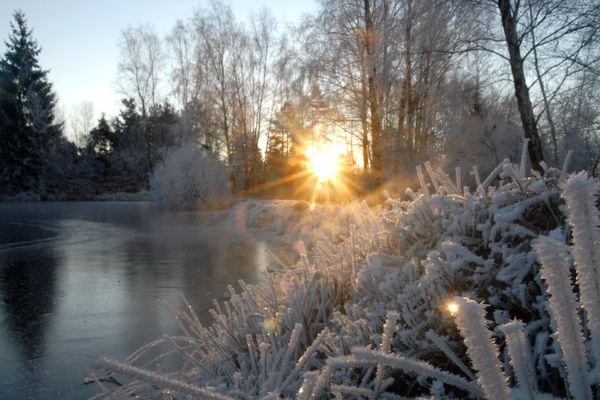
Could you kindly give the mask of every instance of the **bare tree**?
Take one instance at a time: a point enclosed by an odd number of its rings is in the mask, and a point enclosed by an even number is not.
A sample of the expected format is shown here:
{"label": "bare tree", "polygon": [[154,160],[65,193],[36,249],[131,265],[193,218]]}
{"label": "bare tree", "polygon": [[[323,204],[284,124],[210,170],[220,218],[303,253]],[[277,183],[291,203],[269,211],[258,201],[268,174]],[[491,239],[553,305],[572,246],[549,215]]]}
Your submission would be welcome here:
{"label": "bare tree", "polygon": [[361,130],[358,136],[362,150],[362,162],[364,170],[370,170],[380,177],[382,169],[382,150],[384,103],[389,92],[386,88],[390,60],[387,50],[390,43],[387,39],[394,36],[394,32],[388,24],[388,12],[395,2],[378,0],[344,1],[339,0],[325,3],[315,26],[318,32],[320,44],[318,51],[311,51],[315,59],[312,64],[320,66],[321,71],[320,75],[321,85],[335,96],[340,110],[346,110],[346,121],[357,119],[360,123]]}
{"label": "bare tree", "polygon": [[277,89],[279,77],[275,68],[277,61],[274,53],[277,48],[276,43],[276,21],[267,9],[263,9],[260,13],[254,16],[250,24],[250,29],[238,43],[245,46],[237,49],[240,61],[234,65],[234,85],[236,96],[237,111],[235,115],[243,149],[241,156],[245,177],[246,186],[251,186],[257,183],[261,170],[260,166],[261,156],[258,142],[268,133],[268,122],[274,113],[273,94]]}
{"label": "bare tree", "polygon": [[236,60],[232,50],[233,46],[239,35],[239,30],[231,9],[222,2],[212,1],[210,10],[202,10],[194,16],[194,25],[198,38],[199,53],[205,58],[206,78],[206,99],[214,109],[215,128],[217,131],[216,138],[225,150],[228,164],[232,166],[234,153],[232,135],[232,122],[231,71]]}
{"label": "bare tree", "polygon": [[541,139],[537,129],[536,121],[525,76],[524,64],[524,60],[521,54],[521,42],[518,31],[518,11],[519,2],[514,3],[510,0],[498,0],[498,4],[509,57],[510,64],[518,107],[526,138],[530,139],[529,146],[529,154],[532,166],[535,170],[541,170],[540,163],[544,159]]}
{"label": "bare tree", "polygon": [[[211,136],[216,142],[215,150],[223,155],[231,169],[236,187],[246,188],[257,183],[263,170],[259,144],[268,132],[268,122],[275,110],[274,93],[279,90],[282,75],[275,52],[279,48],[275,20],[266,9],[255,15],[251,21],[249,29],[235,19],[231,8],[222,1],[211,1],[209,8],[198,12],[192,21],[195,40],[195,62],[188,75],[191,82],[189,86],[197,95],[198,103],[202,103],[205,119],[211,126]],[[183,48],[180,40],[179,49]]]}
{"label": "bare tree", "polygon": [[159,88],[160,76],[163,65],[163,59],[160,39],[154,30],[149,25],[141,25],[134,27],[129,27],[122,31],[119,46],[121,54],[121,59],[118,65],[118,85],[121,92],[127,96],[135,98],[139,103],[142,115],[147,117],[149,109],[155,106],[159,101]]}
{"label": "bare tree", "polygon": [[[467,13],[474,20],[479,20],[480,30],[465,36],[467,45],[463,50],[484,50],[497,55],[504,60],[510,68],[511,80],[525,136],[530,139],[529,152],[533,167],[539,170],[539,162],[544,159],[543,148],[545,133],[549,139],[554,163],[558,163],[559,153],[560,134],[552,114],[552,103],[558,100],[560,96],[569,92],[575,83],[574,78],[580,69],[594,70],[595,66],[588,57],[584,62],[585,49],[597,46],[598,26],[600,22],[600,8],[596,1],[582,0],[575,0],[567,2],[559,0],[482,0],[466,2]],[[488,21],[499,20],[503,33],[498,35]]]}
{"label": "bare tree", "polygon": [[357,0],[349,1],[337,0],[324,3],[317,25],[321,39],[320,50],[311,51],[319,61],[314,62],[321,67],[320,83],[327,91],[335,96],[345,123],[349,126],[358,121],[360,133],[348,127],[348,131],[353,131],[361,144],[363,168],[378,176],[395,174],[406,165],[409,171],[416,161],[431,155],[430,149],[435,147],[433,130],[439,94],[443,89],[450,66],[453,48],[456,44],[453,15],[447,3],[434,0],[416,2],[412,0]]}
{"label": "bare tree", "polygon": [[172,57],[171,76],[171,80],[173,84],[173,92],[182,110],[186,110],[195,99],[197,99],[200,82],[197,78],[196,72],[201,72],[195,64],[195,38],[193,29],[180,20],[178,20],[167,38],[167,43]]}
{"label": "bare tree", "polygon": [[87,146],[89,139],[89,135],[94,125],[94,110],[93,103],[89,101],[85,101],[74,106],[70,113],[68,127],[71,135],[78,149],[82,149]]}

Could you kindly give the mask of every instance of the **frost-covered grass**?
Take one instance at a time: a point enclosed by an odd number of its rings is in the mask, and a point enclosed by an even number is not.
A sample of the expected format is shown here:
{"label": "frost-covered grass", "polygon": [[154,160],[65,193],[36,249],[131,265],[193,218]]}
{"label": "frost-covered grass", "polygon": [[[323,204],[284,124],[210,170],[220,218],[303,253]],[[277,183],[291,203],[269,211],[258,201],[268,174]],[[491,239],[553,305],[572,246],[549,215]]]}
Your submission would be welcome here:
{"label": "frost-covered grass", "polygon": [[479,177],[476,168],[472,173],[477,186],[471,191],[462,187],[460,178],[452,178],[428,165],[418,171],[422,190],[408,193],[408,200],[389,198],[385,206],[373,209],[359,203],[344,207],[322,207],[311,211],[299,203],[280,202],[267,208],[259,202],[243,202],[227,221],[269,231],[274,237],[307,242],[297,246],[298,260],[286,270],[269,273],[258,287],[239,283],[239,290],[230,289],[231,300],[215,304],[212,326],[203,326],[190,307],[172,312],[181,329],[181,336],[158,339],[122,362],[102,359],[100,365],[131,380],[123,386],[101,393],[99,397],[136,395],[160,398],[368,398],[511,398],[524,399],[561,398],[591,399],[599,396],[599,350],[600,242],[596,201],[599,183],[583,174],[569,176],[559,170],[547,169],[543,176],[528,176],[525,169],[505,161],[488,177]]}
{"label": "frost-covered grass", "polygon": [[314,249],[321,241],[336,243],[341,241],[348,236],[350,225],[355,217],[366,212],[371,212],[364,204],[354,204],[350,206],[345,206],[334,204],[313,204],[300,200],[277,200],[243,199],[228,209],[215,214],[212,223],[219,224],[233,225],[242,230],[249,230],[254,231],[266,242],[273,253],[291,266],[298,257],[297,244],[301,243],[309,257],[314,254]]}

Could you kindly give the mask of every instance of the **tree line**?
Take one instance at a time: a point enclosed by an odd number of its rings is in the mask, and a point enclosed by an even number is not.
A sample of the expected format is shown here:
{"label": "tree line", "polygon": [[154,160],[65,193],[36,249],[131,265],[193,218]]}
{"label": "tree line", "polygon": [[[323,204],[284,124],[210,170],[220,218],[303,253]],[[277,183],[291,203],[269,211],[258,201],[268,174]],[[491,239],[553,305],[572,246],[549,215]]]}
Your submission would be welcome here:
{"label": "tree line", "polygon": [[598,32],[600,8],[596,1],[518,0],[322,0],[316,12],[295,25],[280,28],[268,10],[257,11],[247,22],[239,21],[225,1],[213,0],[184,20],[175,22],[171,32],[163,39],[148,25],[131,26],[123,31],[119,42],[118,85],[125,99],[119,116],[110,122],[103,116],[92,129],[82,128],[76,148],[70,150],[79,181],[91,182],[95,190],[140,189],[147,184],[149,175],[169,149],[186,144],[200,146],[221,158],[229,167],[233,187],[239,191],[263,187],[297,173],[302,168],[306,144],[332,141],[342,148],[344,166],[381,182],[411,177],[416,165],[430,159],[441,167],[470,169],[474,163],[486,171],[506,157],[517,158],[526,137],[533,169],[561,165],[567,150],[575,150],[574,168],[586,169],[597,175],[600,159],[598,90],[600,63]]}
{"label": "tree line", "polygon": [[63,124],[57,116],[56,107],[57,99],[48,77],[48,72],[39,65],[38,57],[41,50],[28,27],[25,15],[19,11],[14,14],[10,36],[6,43],[7,50],[0,62],[0,195],[13,195],[23,192],[33,193],[43,197],[56,196],[79,198],[111,191],[138,191],[146,187],[149,175],[161,158],[162,149],[176,146],[179,117],[174,109],[167,104],[155,104],[145,115],[140,113],[134,99],[125,99],[119,115],[109,122],[103,114],[95,127],[87,131],[92,124],[85,125],[81,136],[76,144],[66,139]]}

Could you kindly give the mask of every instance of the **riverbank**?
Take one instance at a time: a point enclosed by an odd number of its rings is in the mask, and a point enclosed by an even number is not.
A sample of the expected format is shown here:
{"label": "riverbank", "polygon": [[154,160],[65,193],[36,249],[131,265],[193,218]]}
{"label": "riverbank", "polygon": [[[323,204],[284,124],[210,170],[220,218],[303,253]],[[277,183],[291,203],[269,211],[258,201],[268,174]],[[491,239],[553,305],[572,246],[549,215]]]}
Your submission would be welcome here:
{"label": "riverbank", "polygon": [[94,195],[91,194],[82,196],[65,193],[51,194],[41,194],[30,192],[22,192],[15,195],[7,196],[0,196],[0,202],[32,202],[55,201],[152,201],[152,196],[148,189],[136,192],[123,192],[105,193]]}
{"label": "riverbank", "polygon": [[312,204],[306,201],[298,200],[238,199],[228,209],[214,212],[211,219],[211,223],[219,225],[229,225],[243,231],[247,230],[257,235],[268,243],[271,250],[283,263],[289,267],[293,266],[299,255],[298,245],[303,247],[305,252],[312,255],[318,242],[324,240],[336,244],[349,235],[349,227],[360,208],[369,209],[365,206],[360,204],[345,205],[335,204]]}
{"label": "riverbank", "polygon": [[[504,163],[472,193],[458,187],[446,176],[429,172],[430,182],[419,193],[407,192],[411,200],[390,199],[385,207],[374,209],[355,204],[337,209],[304,207],[298,203],[245,201],[218,217],[279,240],[300,238],[304,244],[285,248],[300,255],[291,269],[267,273],[264,284],[230,288],[228,302],[214,302],[213,323],[206,327],[198,321],[192,309],[172,310],[182,330],[182,336],[162,338],[124,362],[101,359],[98,364],[132,380],[106,396],[157,395],[156,388],[215,399],[368,397],[382,398],[434,396],[441,399],[498,397],[503,393],[516,398],[526,390],[562,398],[575,390],[561,371],[567,370],[588,378],[587,392],[598,391],[595,372],[590,344],[599,339],[591,324],[589,336],[562,337],[564,328],[550,336],[566,317],[595,305],[574,299],[573,308],[553,300],[558,296],[580,295],[587,287],[572,287],[568,277],[561,282],[571,287],[553,289],[552,277],[571,256],[595,251],[593,243],[600,243],[598,211],[594,204],[600,183],[581,174],[572,177],[553,169],[540,176],[524,177],[519,166]],[[169,348],[180,352],[181,368],[158,373],[142,360],[161,358]],[[552,338],[559,337],[558,344],[588,349],[574,365]],[[523,381],[521,366],[527,367],[533,381]],[[577,275],[592,267],[575,263]],[[501,179],[496,186],[489,185],[499,173]],[[553,253],[561,250],[560,263]],[[506,379],[516,373],[518,379]]]}

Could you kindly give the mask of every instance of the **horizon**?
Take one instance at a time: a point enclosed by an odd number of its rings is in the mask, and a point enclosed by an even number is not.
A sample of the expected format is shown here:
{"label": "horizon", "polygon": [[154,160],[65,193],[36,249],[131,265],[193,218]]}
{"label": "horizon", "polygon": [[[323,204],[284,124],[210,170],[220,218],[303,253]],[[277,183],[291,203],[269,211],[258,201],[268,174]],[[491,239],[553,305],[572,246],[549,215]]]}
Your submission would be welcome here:
{"label": "horizon", "polygon": [[[200,8],[209,6],[208,0],[181,0],[175,3],[159,0],[130,0],[125,3],[113,0],[100,3],[88,1],[58,0],[50,3],[42,0],[7,0],[0,4],[1,25],[0,34],[0,54],[4,54],[14,12],[21,9],[25,14],[28,25],[41,49],[39,66],[49,71],[48,78],[58,99],[56,114],[67,122],[74,109],[85,101],[93,103],[94,124],[104,112],[109,119],[117,115],[124,95],[119,92],[116,83],[119,58],[118,42],[121,32],[128,27],[143,24],[149,24],[163,40],[177,21],[187,19]],[[263,8],[270,9],[280,28],[298,22],[302,16],[316,9],[316,1],[271,3],[266,0],[251,2],[243,0],[228,0],[237,21],[246,23],[253,13]],[[72,140],[67,126],[64,134]]]}

